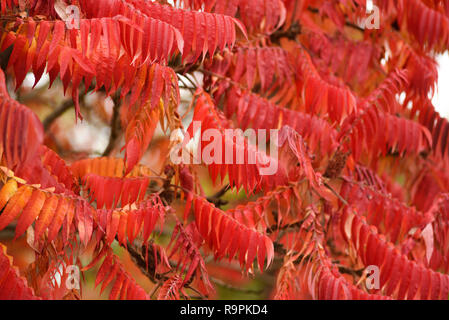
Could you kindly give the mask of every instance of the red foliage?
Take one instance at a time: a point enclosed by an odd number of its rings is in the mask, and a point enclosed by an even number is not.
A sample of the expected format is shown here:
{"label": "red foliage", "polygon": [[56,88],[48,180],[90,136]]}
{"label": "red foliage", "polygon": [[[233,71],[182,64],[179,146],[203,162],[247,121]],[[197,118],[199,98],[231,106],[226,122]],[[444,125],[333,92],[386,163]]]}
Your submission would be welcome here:
{"label": "red foliage", "polygon": [[[108,288],[110,299],[155,299],[220,298],[220,286],[244,292],[235,282],[249,285],[251,279],[271,281],[272,292],[259,297],[281,299],[448,299],[449,289],[449,121],[438,114],[431,102],[438,76],[435,56],[449,50],[449,10],[448,1],[408,0],[378,0],[379,28],[373,29],[362,23],[367,16],[365,0],[177,0],[171,5],[164,1],[122,0],[0,0],[0,235],[16,240],[26,234],[26,243],[34,254],[34,260],[27,268],[15,269],[4,245],[0,244],[0,299],[83,299],[82,289],[57,286],[56,273],[63,283],[70,277],[65,273],[73,266],[96,273],[95,288],[101,283],[98,295]],[[74,104],[75,119],[87,123],[110,122],[110,141],[101,158],[96,151],[82,153],[61,138],[62,125],[52,130],[51,123]],[[46,72],[52,90],[70,91],[71,98],[41,123],[40,100],[45,89],[23,89],[32,72],[36,85]],[[249,129],[267,136],[258,146],[242,131]],[[377,270],[378,287],[367,286],[371,269]],[[86,92],[106,100],[91,108]],[[79,8],[79,17],[67,14],[69,4]],[[188,156],[176,163],[173,156],[186,151]],[[207,141],[202,135],[207,129],[214,133]],[[270,174],[263,173],[272,166],[277,169]],[[19,95],[12,94],[13,80]],[[32,97],[24,100],[22,90]],[[213,161],[203,155],[207,149]]]}

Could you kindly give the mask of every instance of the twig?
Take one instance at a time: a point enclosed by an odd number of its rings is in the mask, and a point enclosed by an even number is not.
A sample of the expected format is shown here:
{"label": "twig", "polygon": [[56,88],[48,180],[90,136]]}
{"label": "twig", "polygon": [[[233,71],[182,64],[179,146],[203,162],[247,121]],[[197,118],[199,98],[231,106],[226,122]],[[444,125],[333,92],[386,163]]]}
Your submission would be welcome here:
{"label": "twig", "polygon": [[155,270],[156,266],[154,265],[150,265],[150,260],[148,266],[145,260],[142,256],[131,243],[128,242],[128,243],[125,249],[127,250],[133,260],[141,271],[151,282],[156,283],[161,280],[163,280],[161,276],[155,273],[154,274],[154,275],[149,272],[149,270]]}
{"label": "twig", "polygon": [[152,291],[148,294],[151,300],[152,299],[153,299],[154,294],[156,293],[158,289],[162,286],[163,282],[162,281],[158,281],[154,286],[152,289]]}
{"label": "twig", "polygon": [[[180,88],[188,89],[193,96],[195,92],[195,88],[189,87],[182,78],[181,76],[178,76],[178,80],[183,84],[183,87],[180,86]],[[186,77],[186,79],[190,79],[188,78]]]}
{"label": "twig", "polygon": [[224,81],[227,81],[232,84],[243,89],[247,89],[245,86],[239,83],[234,81],[230,78],[216,73],[202,68],[200,68],[197,70],[205,74],[216,77]]}
{"label": "twig", "polygon": [[278,30],[271,34],[270,37],[271,42],[278,44],[281,38],[286,38],[291,40],[295,40],[296,36],[300,34],[301,34],[301,25],[297,22],[296,21],[286,30]]}
{"label": "twig", "polygon": [[172,67],[175,72],[175,73],[184,74],[188,72],[192,72],[197,70],[199,68],[200,64],[193,64],[195,65],[190,65],[184,66],[186,65],[180,65],[176,67]]}
{"label": "twig", "polygon": [[54,121],[68,110],[74,106],[73,100],[71,99],[70,99],[65,101],[49,115],[44,119],[43,124],[44,130],[47,131],[49,130]]}
{"label": "twig", "polygon": [[323,184],[341,201],[347,206],[349,205],[347,201],[343,198],[330,186],[326,183]]}
{"label": "twig", "polygon": [[[351,22],[347,21],[345,21],[345,25],[361,32],[365,32],[365,30],[359,26]],[[316,8],[310,7],[306,8],[311,12],[317,14],[315,13],[319,13],[319,10]]]}
{"label": "twig", "polygon": [[341,265],[338,265],[339,272],[342,273],[349,274],[355,277],[359,277],[363,275],[363,273],[364,269],[354,270],[345,266]]}
{"label": "twig", "polygon": [[230,185],[228,184],[225,186],[216,193],[213,195],[209,197],[207,197],[207,200],[212,203],[217,207],[219,207],[228,203],[228,201],[220,199],[230,188]]}
{"label": "twig", "polygon": [[293,223],[278,227],[277,225],[270,226],[270,227],[266,229],[266,233],[269,234],[273,233],[274,231],[278,231],[290,229],[301,228],[302,224],[304,223],[305,219],[303,219],[294,223]]}
{"label": "twig", "polygon": [[[146,262],[141,253],[140,254],[132,244],[128,242],[127,246],[125,248],[130,255],[132,259],[141,271],[151,282],[156,283],[156,288],[153,288],[151,295],[154,295],[158,288],[157,287],[159,283],[162,283],[170,278],[164,274],[159,274],[155,272],[153,276],[148,270],[155,270],[156,266],[154,265],[148,265],[148,269]],[[184,283],[184,287],[191,290],[197,294],[202,297],[203,300],[207,298],[200,292],[188,283]]]}
{"label": "twig", "polygon": [[189,74],[181,75],[184,77],[191,83],[193,87],[192,88],[192,89],[196,89],[198,87],[197,83],[194,83],[196,82],[192,80],[189,76]]}
{"label": "twig", "polygon": [[258,295],[262,293],[263,293],[264,290],[262,289],[256,290],[252,289],[248,289],[236,287],[224,282],[221,280],[216,278],[210,277],[209,277],[211,281],[220,286],[229,290],[247,294],[253,294]]}
{"label": "twig", "polygon": [[117,93],[113,98],[114,106],[113,110],[113,114],[111,122],[111,131],[108,145],[107,146],[102,155],[105,156],[109,156],[113,149],[114,149],[116,141],[119,135],[121,127],[119,114],[120,112],[120,108],[121,104],[119,94]]}

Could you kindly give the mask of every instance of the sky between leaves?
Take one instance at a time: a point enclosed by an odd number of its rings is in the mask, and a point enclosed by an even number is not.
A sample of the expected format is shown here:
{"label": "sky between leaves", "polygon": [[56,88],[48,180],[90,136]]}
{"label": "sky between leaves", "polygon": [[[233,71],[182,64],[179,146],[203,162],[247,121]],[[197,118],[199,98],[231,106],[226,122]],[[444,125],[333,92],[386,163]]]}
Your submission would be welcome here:
{"label": "sky between leaves", "polygon": [[437,111],[443,116],[449,119],[449,54],[445,53],[444,55],[439,56],[437,60],[439,64],[438,82],[437,91],[432,101]]}

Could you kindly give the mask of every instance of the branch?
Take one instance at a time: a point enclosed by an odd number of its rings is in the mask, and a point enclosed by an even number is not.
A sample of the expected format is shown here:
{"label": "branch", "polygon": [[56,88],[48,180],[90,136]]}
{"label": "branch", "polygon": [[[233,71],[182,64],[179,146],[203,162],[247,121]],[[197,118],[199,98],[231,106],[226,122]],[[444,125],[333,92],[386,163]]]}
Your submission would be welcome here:
{"label": "branch", "polygon": [[[347,21],[345,21],[345,25],[361,32],[365,32],[365,30],[359,26],[351,22]],[[308,7],[308,11],[309,11],[313,13],[319,13],[319,9],[311,7]]]}
{"label": "branch", "polygon": [[44,119],[43,124],[44,130],[47,131],[49,130],[54,121],[68,110],[74,106],[73,100],[71,99],[70,99],[65,101],[49,115]]}
{"label": "branch", "polygon": [[342,265],[339,265],[338,263],[338,268],[340,273],[350,274],[351,275],[355,277],[355,278],[360,277],[363,275],[364,269],[355,270]]}
{"label": "branch", "polygon": [[[125,248],[128,252],[135,263],[144,275],[149,278],[150,281],[156,284],[156,286],[160,286],[159,284],[170,278],[164,274],[159,274],[154,272],[153,276],[149,270],[155,270],[156,266],[150,261],[148,262],[148,266],[141,252],[137,252],[139,251],[129,242]],[[191,286],[189,281],[189,283],[184,283],[184,287],[191,290],[197,294],[203,299],[208,298],[204,296],[200,292]],[[151,292],[151,296],[156,292],[157,288],[156,288]],[[147,249],[149,250],[149,246]],[[193,276],[192,279],[193,281]]]}
{"label": "branch", "polygon": [[348,206],[349,204],[345,199],[340,196],[340,194],[339,194],[329,185],[325,182],[324,183],[325,187],[329,189],[338,199],[344,203],[344,205]]}
{"label": "branch", "polygon": [[121,128],[120,119],[120,109],[121,103],[119,94],[117,93],[113,98],[114,105],[113,110],[113,114],[111,122],[111,131],[108,145],[107,146],[102,155],[103,156],[109,156],[115,147],[116,141],[119,136]]}
{"label": "branch", "polygon": [[140,252],[130,243],[128,242],[126,249],[130,255],[132,259],[144,275],[149,278],[151,282],[156,283],[161,280],[162,280],[162,276],[158,274],[150,272],[149,270],[155,270],[156,266],[154,265],[154,261],[149,261],[147,267],[147,264],[144,258]]}
{"label": "branch", "polygon": [[220,199],[230,188],[230,185],[228,184],[225,186],[212,196],[206,198],[207,200],[208,201],[214,204],[217,208],[228,203],[228,201]]}
{"label": "branch", "polygon": [[280,39],[282,38],[286,38],[291,40],[295,40],[297,35],[301,34],[301,25],[296,21],[295,20],[287,30],[278,30],[271,34],[270,37],[270,41],[273,43],[279,44]]}
{"label": "branch", "polygon": [[303,219],[299,221],[297,221],[297,222],[281,226],[275,225],[273,225],[267,228],[266,231],[267,234],[270,234],[276,231],[278,231],[290,229],[294,229],[301,228],[301,227],[305,220]]}
{"label": "branch", "polygon": [[234,81],[230,78],[216,73],[202,68],[200,68],[197,70],[203,73],[217,78],[221,80],[226,81],[238,87],[243,89],[247,89],[245,86],[239,83]]}

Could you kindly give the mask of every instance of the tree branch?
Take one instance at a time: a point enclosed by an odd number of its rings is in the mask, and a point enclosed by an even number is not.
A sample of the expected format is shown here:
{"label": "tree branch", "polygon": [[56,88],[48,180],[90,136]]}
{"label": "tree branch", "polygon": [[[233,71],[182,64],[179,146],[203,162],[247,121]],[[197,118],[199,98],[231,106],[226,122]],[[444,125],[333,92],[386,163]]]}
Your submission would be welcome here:
{"label": "tree branch", "polygon": [[279,43],[280,39],[282,38],[286,38],[291,40],[295,40],[297,35],[301,34],[301,25],[296,21],[295,20],[287,30],[283,30],[281,29],[276,31],[270,35],[270,39],[272,43],[280,44]]}
{"label": "tree branch", "polygon": [[207,200],[212,203],[218,208],[223,205],[225,205],[229,202],[228,201],[220,199],[230,188],[230,185],[228,184],[225,186],[216,193],[215,194],[210,196],[211,197],[207,197]]}
{"label": "tree branch", "polygon": [[[128,242],[126,249],[130,255],[132,259],[144,275],[152,282],[156,284],[156,286],[160,286],[160,284],[170,278],[164,274],[159,274],[152,271],[156,269],[156,265],[149,258],[148,266],[143,256],[141,251],[140,253],[132,244]],[[191,290],[197,294],[203,299],[205,299],[208,297],[203,296],[199,291],[191,286],[190,281],[186,283],[185,282],[184,287]],[[151,293],[152,296],[157,291],[157,287]],[[149,257],[153,256],[150,253],[148,256]]]}
{"label": "tree branch", "polygon": [[49,130],[54,121],[68,110],[74,106],[73,100],[71,99],[70,99],[65,101],[49,115],[44,119],[43,124],[44,130],[47,131]]}
{"label": "tree branch", "polygon": [[109,156],[112,151],[114,148],[117,140],[120,134],[121,127],[120,120],[120,109],[121,103],[119,94],[117,93],[113,98],[114,105],[113,110],[113,114],[111,122],[111,131],[109,141],[107,146],[102,155],[103,156]]}

